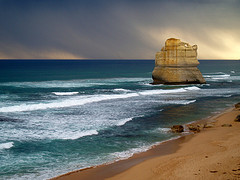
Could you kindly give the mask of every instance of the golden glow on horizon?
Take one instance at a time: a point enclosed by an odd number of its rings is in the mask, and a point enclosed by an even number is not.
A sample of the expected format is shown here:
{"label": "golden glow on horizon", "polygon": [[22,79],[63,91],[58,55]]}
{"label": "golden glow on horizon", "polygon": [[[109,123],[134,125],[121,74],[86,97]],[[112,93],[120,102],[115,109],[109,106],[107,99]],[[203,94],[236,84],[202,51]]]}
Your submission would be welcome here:
{"label": "golden glow on horizon", "polygon": [[[192,45],[197,44],[198,46],[198,59],[223,59],[236,60],[240,59],[240,40],[236,39],[237,35],[233,37],[233,32],[226,31],[222,31],[217,29],[209,29],[205,32],[207,36],[203,39],[201,38],[202,36],[203,35],[199,36],[193,32],[189,31],[190,32],[183,31],[179,29],[175,28],[163,28],[160,30],[157,28],[149,28],[143,27],[145,28],[141,28],[142,33],[144,33],[149,37],[147,42],[153,46],[158,48],[157,51],[161,51],[160,50],[164,45],[166,39],[171,38],[177,38],[182,40],[182,41],[190,43]],[[210,39],[207,37],[211,37]]]}
{"label": "golden glow on horizon", "polygon": [[71,54],[71,53],[59,50],[49,50],[51,51],[46,51],[41,53],[42,58],[45,59],[83,59],[83,57],[78,56]]}
{"label": "golden glow on horizon", "polygon": [[[131,52],[130,53],[131,49],[126,53],[132,57],[125,57],[122,55],[123,58],[118,59],[154,59],[155,53],[161,49],[164,46],[165,40],[172,37],[181,39],[182,41],[190,43],[191,45],[198,44],[198,59],[219,59],[240,60],[240,39],[234,38],[239,36],[233,34],[233,32],[220,30],[216,29],[208,29],[204,32],[206,36],[203,40],[202,35],[199,36],[190,31],[188,32],[175,28],[161,28],[161,31],[157,28],[143,27],[139,27],[138,30],[141,35],[145,35],[143,40],[146,44],[146,52],[143,48],[140,53],[134,54],[130,54],[135,52]],[[73,54],[69,52],[57,49],[51,49],[42,51],[30,50],[19,45],[14,47],[13,46],[14,51],[8,54],[0,51],[0,59],[88,59],[89,57],[84,57]],[[108,57],[103,59],[114,59],[110,57]],[[90,59],[95,59],[93,58],[90,57]],[[101,59],[102,57],[97,58]]]}
{"label": "golden glow on horizon", "polygon": [[[3,53],[0,52],[0,59],[84,59],[84,58],[70,53],[68,52],[55,49],[53,49],[51,50],[38,52],[36,51],[29,52],[25,50],[21,50],[21,52],[17,52],[14,57],[14,55],[7,55]],[[19,54],[19,56],[15,56],[18,54]]]}

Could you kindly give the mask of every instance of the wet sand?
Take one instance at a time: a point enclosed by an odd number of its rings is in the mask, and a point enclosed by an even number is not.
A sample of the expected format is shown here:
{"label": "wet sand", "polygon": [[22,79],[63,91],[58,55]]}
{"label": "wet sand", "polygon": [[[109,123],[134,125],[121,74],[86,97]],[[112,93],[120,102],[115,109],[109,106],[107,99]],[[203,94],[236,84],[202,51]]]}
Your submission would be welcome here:
{"label": "wet sand", "polygon": [[[146,152],[136,154],[132,157],[128,159],[119,161],[114,163],[71,172],[54,178],[60,180],[76,179],[91,180],[109,179],[118,180],[128,180],[137,179],[141,180],[152,179],[236,179],[240,178],[240,122],[234,122],[235,117],[240,114],[240,111],[233,108],[231,108],[219,115],[197,123],[205,124],[207,120],[213,122],[213,128],[204,128],[200,133],[196,133],[191,135],[183,136],[179,139],[168,141],[154,147]],[[223,124],[231,124],[231,127],[222,127]]]}

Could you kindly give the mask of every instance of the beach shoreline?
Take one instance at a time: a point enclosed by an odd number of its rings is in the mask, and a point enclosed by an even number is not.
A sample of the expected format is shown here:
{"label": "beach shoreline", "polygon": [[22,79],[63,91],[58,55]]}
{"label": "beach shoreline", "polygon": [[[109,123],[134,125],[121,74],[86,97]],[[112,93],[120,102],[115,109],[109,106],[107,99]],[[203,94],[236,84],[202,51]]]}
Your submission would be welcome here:
{"label": "beach shoreline", "polygon": [[[178,154],[179,150],[181,152],[184,147],[193,141],[198,137],[204,135],[208,132],[216,131],[216,129],[220,130],[225,127],[221,127],[220,124],[235,124],[231,127],[228,127],[227,131],[236,127],[234,126],[240,127],[240,123],[233,121],[234,116],[238,115],[240,112],[233,108],[228,108],[214,116],[187,124],[185,126],[192,124],[205,124],[208,122],[215,124],[212,128],[205,128],[199,133],[190,133],[184,134],[180,137],[176,139],[166,141],[154,146],[150,149],[145,152],[138,153],[127,159],[121,160],[111,163],[83,169],[78,170],[74,171],[52,178],[53,179],[86,179],[84,180],[93,179],[129,179],[134,178],[134,170],[137,169],[136,171],[142,172],[138,178],[142,179],[149,178],[151,179],[164,178],[160,175],[156,175],[156,173],[151,173],[151,170],[149,174],[149,169],[155,169],[153,166],[157,164],[156,160],[160,158],[166,159],[166,158],[170,159]],[[155,161],[155,163],[151,163],[151,167],[148,163],[150,161]],[[225,119],[221,118],[226,116],[228,120],[223,120]],[[140,168],[139,170],[139,166],[144,166],[144,169]],[[147,167],[147,172],[143,171]],[[192,177],[196,178],[196,174]],[[144,164],[148,164],[146,167]],[[169,178],[166,175],[165,178]],[[167,167],[170,169],[172,167]]]}

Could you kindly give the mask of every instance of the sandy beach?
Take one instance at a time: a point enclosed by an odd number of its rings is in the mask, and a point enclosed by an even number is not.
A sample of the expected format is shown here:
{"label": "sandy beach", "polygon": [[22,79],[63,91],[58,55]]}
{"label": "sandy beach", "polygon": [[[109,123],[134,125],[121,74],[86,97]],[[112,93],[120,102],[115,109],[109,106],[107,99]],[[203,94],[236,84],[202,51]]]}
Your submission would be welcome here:
{"label": "sandy beach", "polygon": [[103,179],[120,180],[143,179],[141,180],[150,179],[240,179],[240,130],[239,132],[240,122],[234,122],[235,117],[240,114],[240,111],[234,108],[231,108],[216,116],[203,121],[197,122],[203,124],[207,121],[210,121],[213,127],[209,128],[203,128],[200,133],[184,136],[176,140],[169,141],[161,144],[153,148],[146,152],[134,155],[134,156],[126,160],[119,161],[108,165],[102,165],[97,167],[71,172],[53,179]]}

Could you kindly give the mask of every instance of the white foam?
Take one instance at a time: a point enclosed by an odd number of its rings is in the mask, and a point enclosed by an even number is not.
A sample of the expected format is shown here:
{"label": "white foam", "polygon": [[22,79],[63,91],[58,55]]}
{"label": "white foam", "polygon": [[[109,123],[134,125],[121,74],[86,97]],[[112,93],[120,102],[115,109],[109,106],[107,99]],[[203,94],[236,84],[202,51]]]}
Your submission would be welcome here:
{"label": "white foam", "polygon": [[152,79],[150,78],[109,78],[111,79],[107,79],[104,81],[117,82],[139,82],[148,81]]}
{"label": "white foam", "polygon": [[98,134],[98,131],[96,130],[86,130],[88,131],[78,132],[73,132],[66,134],[64,134],[64,133],[58,136],[58,139],[63,139],[67,140],[65,139],[70,139],[72,140],[80,138],[85,136],[96,135]]}
{"label": "white foam", "polygon": [[233,95],[225,95],[222,97],[231,97]]}
{"label": "white foam", "polygon": [[[167,140],[163,141],[154,143],[150,145],[141,145],[141,147],[136,148],[132,148],[132,149],[120,152],[117,152],[110,154],[110,158],[115,160],[115,162],[117,161],[126,159],[133,156],[135,154],[142,153],[140,152],[145,152],[150,149],[157,145],[159,145],[165,142],[171,141],[172,140],[177,139],[182,136],[178,136],[170,138]],[[109,162],[109,164],[111,163],[113,162]]]}
{"label": "white foam", "polygon": [[200,90],[200,88],[195,86],[191,86],[193,87],[189,87],[183,88],[186,90]]}
{"label": "white foam", "polygon": [[159,128],[155,131],[158,131],[159,133],[159,131],[164,134],[166,134],[170,132],[171,130],[171,128]]}
{"label": "white foam", "polygon": [[181,104],[187,105],[188,104],[196,102],[196,100],[192,100],[188,101],[183,100],[183,102]]}
{"label": "white foam", "polygon": [[57,100],[49,102],[43,102],[31,104],[23,104],[11,106],[4,107],[0,108],[0,112],[17,112],[28,111],[43,110],[51,108],[61,108],[75,106],[80,106],[85,104],[98,102],[108,100],[120,99],[124,99],[134,97],[141,95],[156,95],[160,94],[179,93],[194,90],[199,90],[200,88],[194,86],[192,87],[183,88],[175,89],[171,89],[165,90],[161,89],[157,90],[148,90],[137,93],[114,94],[110,94],[106,95],[104,94],[98,95],[78,96],[74,98],[62,100]]}
{"label": "white foam", "polygon": [[[150,102],[153,102],[165,104],[180,104],[185,105],[196,102],[196,100],[154,100]],[[165,109],[161,109],[158,111],[162,111]]]}
{"label": "white foam", "polygon": [[14,142],[10,142],[6,143],[1,143],[0,146],[0,150],[3,149],[9,149],[14,146]]}
{"label": "white foam", "polygon": [[162,89],[156,90],[148,90],[140,92],[138,93],[141,95],[154,95],[161,94],[176,93],[184,92],[187,91],[183,88],[179,88],[181,89],[177,89],[163,90]]}
{"label": "white foam", "polygon": [[146,146],[144,146],[137,148],[132,148],[132,149],[120,152],[116,152],[111,154],[110,157],[111,155],[111,159],[115,159],[115,161],[123,160],[128,158],[134,155],[135,154],[142,152],[144,152],[150,149],[151,147],[144,145]]}
{"label": "white foam", "polygon": [[196,100],[177,100],[173,101],[166,101],[167,103],[172,104],[180,104],[185,105],[196,102]]}
{"label": "white foam", "polygon": [[[148,82],[146,83],[141,84],[145,86],[149,86],[153,87],[153,84],[152,84]],[[163,84],[154,84],[154,87],[163,86],[165,85]]]}
{"label": "white foam", "polygon": [[223,80],[227,78],[224,77],[216,77],[211,79],[215,80]]}
{"label": "white foam", "polygon": [[23,104],[12,106],[4,107],[0,108],[0,112],[18,112],[27,111],[44,110],[50,108],[60,108],[67,107],[85,105],[83,104],[98,102],[106,100],[121,99],[139,96],[137,93],[127,93],[129,94],[125,94],[105,95],[94,95],[84,96],[80,96],[77,98],[69,99],[60,101],[56,101],[48,103],[28,104]]}
{"label": "white foam", "polygon": [[238,80],[240,80],[240,76],[238,76],[233,73],[231,74],[233,75],[227,74],[221,74],[215,75],[217,74],[213,75],[207,75],[203,76],[205,77],[207,81],[215,81],[213,82],[220,81],[225,81],[230,82]]}
{"label": "white foam", "polygon": [[197,85],[202,87],[205,86],[210,86],[210,84],[199,84],[201,85]]}
{"label": "white foam", "polygon": [[127,123],[127,122],[132,120],[134,118],[127,118],[120,120],[117,124],[117,126],[121,126]]}
{"label": "white foam", "polygon": [[74,95],[80,93],[78,92],[51,92],[56,95],[61,96]]}
{"label": "white foam", "polygon": [[144,95],[150,95],[165,94],[176,93],[180,93],[188,91],[196,90],[200,90],[201,89],[195,86],[191,87],[189,87],[174,89],[166,89],[162,90],[164,89],[154,90],[148,90],[140,92],[139,93],[139,94]]}
{"label": "white foam", "polygon": [[119,92],[131,92],[131,90],[120,88],[116,89],[112,90],[114,91]]}
{"label": "white foam", "polygon": [[226,79],[232,76],[230,74],[226,74],[222,72],[218,72],[216,73],[210,73],[206,75],[203,75],[203,77],[208,78],[215,80],[222,79]]}
{"label": "white foam", "polygon": [[222,75],[218,75],[218,76],[223,77],[230,77],[232,75],[226,74]]}

